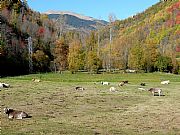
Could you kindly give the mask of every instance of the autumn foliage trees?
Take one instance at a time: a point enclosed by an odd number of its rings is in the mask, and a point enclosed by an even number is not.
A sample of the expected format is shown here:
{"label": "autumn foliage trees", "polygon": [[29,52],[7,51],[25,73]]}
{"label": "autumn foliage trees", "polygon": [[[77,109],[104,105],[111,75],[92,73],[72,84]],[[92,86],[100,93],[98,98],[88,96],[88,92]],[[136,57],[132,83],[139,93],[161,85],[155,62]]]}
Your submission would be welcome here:
{"label": "autumn foliage trees", "polygon": [[68,37],[68,35],[66,32],[65,36],[58,38],[55,44],[54,52],[55,60],[54,58],[55,64],[56,66],[59,71],[69,70],[72,73],[74,73],[80,70],[82,70],[92,72],[98,72],[99,67],[100,69],[101,64],[100,60],[97,55],[97,41],[96,37],[95,32],[92,32],[89,37],[86,38],[84,45],[83,44],[81,40],[83,40],[76,35],[78,35],[78,33],[75,33],[73,34],[77,36],[71,36]]}
{"label": "autumn foliage trees", "polygon": [[[167,72],[171,72],[175,73],[179,72],[178,57],[176,50],[177,47],[180,43],[179,37],[180,26],[178,23],[178,15],[180,11],[179,8],[179,1],[169,1],[162,3],[161,2],[153,6],[144,12],[135,16],[130,17],[123,21],[116,21],[114,28],[119,28],[119,31],[116,30],[115,35],[118,35],[113,37],[113,41],[111,45],[111,51],[112,49],[111,58],[112,69],[125,69],[129,68],[131,69],[142,70],[146,72],[160,71]],[[103,40],[107,40],[106,45],[108,46],[109,42],[107,37]],[[106,56],[108,55],[109,51],[107,51]]]}
{"label": "autumn foliage trees", "polygon": [[55,39],[55,31],[53,27],[53,22],[48,19],[47,15],[42,15],[39,13],[32,11],[28,6],[26,0],[2,0],[1,3],[1,12],[0,16],[1,22],[0,30],[1,28],[0,47],[0,76],[8,75],[12,75],[25,74],[29,73],[28,60],[29,62],[28,49],[28,40],[27,42],[28,37],[32,37],[33,55],[33,72],[41,72],[50,71],[49,68],[50,62],[53,58],[50,51],[50,47],[53,43]]}
{"label": "autumn foliage trees", "polygon": [[59,71],[62,71],[67,70],[68,64],[68,55],[69,47],[66,42],[64,38],[61,38],[57,40],[55,45],[56,45],[54,50],[54,54],[55,58],[54,60]]}
{"label": "autumn foliage trees", "polygon": [[72,40],[72,41],[69,46],[68,62],[68,69],[72,72],[70,73],[74,73],[78,71],[79,70],[84,70],[85,64],[85,52],[83,48],[82,44],[79,40],[76,39]]}
{"label": "autumn foliage trees", "polygon": [[7,75],[12,75],[25,74],[29,73],[28,66],[28,47],[27,38],[32,36],[33,48],[33,53],[32,57],[33,63],[33,72],[63,71],[68,69],[71,73],[75,73],[79,71],[87,71],[93,73],[98,73],[101,68],[110,71],[119,70],[134,69],[139,71],[152,72],[157,71],[178,73],[180,68],[180,62],[178,61],[180,56],[177,52],[180,45],[180,29],[179,20],[180,12],[179,8],[180,4],[178,0],[164,2],[160,2],[141,13],[120,21],[117,20],[107,26],[96,31],[93,31],[87,35],[76,31],[62,31],[63,27],[59,28],[53,21],[48,19],[48,16],[31,10],[28,6],[26,1],[14,0],[5,0],[1,2],[1,12],[0,17],[1,21],[0,54],[0,76]]}

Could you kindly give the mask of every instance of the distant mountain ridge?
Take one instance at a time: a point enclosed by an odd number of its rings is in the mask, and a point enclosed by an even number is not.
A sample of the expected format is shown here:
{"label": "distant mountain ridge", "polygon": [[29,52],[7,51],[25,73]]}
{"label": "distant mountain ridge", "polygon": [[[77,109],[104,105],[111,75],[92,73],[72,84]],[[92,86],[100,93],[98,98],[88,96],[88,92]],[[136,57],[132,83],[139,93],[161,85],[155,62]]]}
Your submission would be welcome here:
{"label": "distant mountain ridge", "polygon": [[63,24],[63,27],[67,30],[74,30],[88,32],[92,30],[96,30],[99,28],[97,27],[102,27],[107,25],[109,23],[103,20],[93,19],[95,18],[90,17],[75,13],[66,11],[48,11],[43,14],[47,14],[49,18],[50,19],[54,20],[57,24],[58,22],[60,26],[61,25]]}
{"label": "distant mountain ridge", "polygon": [[75,16],[81,19],[88,20],[92,20],[90,21],[96,20],[94,18],[87,16],[86,16],[76,13],[68,11],[58,11],[48,10],[50,11],[46,11],[45,14],[49,14],[47,15],[54,14],[66,15],[70,15]]}

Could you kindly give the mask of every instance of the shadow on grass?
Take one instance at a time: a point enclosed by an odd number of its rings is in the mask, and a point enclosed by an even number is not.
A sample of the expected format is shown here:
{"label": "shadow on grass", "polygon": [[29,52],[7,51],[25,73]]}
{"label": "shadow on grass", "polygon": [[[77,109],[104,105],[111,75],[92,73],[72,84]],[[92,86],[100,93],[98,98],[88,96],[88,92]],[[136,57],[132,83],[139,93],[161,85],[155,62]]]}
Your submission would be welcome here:
{"label": "shadow on grass", "polygon": [[[160,96],[166,96],[165,95],[165,94],[161,94]],[[158,94],[153,95],[155,96],[159,96]]]}

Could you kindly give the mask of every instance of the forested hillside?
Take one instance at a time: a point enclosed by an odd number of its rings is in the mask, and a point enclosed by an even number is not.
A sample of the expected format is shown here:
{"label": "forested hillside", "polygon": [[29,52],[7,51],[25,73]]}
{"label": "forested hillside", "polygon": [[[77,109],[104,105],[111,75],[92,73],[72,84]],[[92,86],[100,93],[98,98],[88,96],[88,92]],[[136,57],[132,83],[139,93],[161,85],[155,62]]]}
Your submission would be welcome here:
{"label": "forested hillside", "polygon": [[[125,69],[129,68],[133,69],[149,71],[165,71],[177,73],[178,71],[178,62],[180,42],[180,0],[168,0],[160,2],[143,12],[128,18],[125,20],[112,22],[110,26],[102,31],[102,34],[107,35],[101,40],[108,40],[109,36],[109,29],[112,29],[112,37],[113,39],[111,44],[107,41],[104,49],[107,49],[107,54],[106,56],[109,55],[109,64],[111,64],[111,67],[116,68]],[[109,51],[107,48],[109,47]]]}
{"label": "forested hillside", "polygon": [[[28,6],[26,0],[5,0],[1,2],[1,13],[0,17],[1,21],[0,30],[1,28],[0,51],[0,76],[24,74],[40,72],[57,71],[69,70],[73,73],[80,70],[83,70],[91,72],[97,72],[101,69],[105,69],[109,71],[132,69],[139,71],[151,72],[156,71],[179,73],[179,65],[178,61],[180,56],[180,0],[169,0],[160,2],[143,12],[123,20],[114,20],[111,18],[109,25],[105,27],[101,27],[97,30],[93,30],[87,35],[79,31],[64,31],[65,27],[61,24],[57,25],[53,21],[48,19],[48,16],[31,10]],[[32,43],[32,52],[31,54],[29,46],[31,41]],[[28,43],[28,39],[33,39],[30,41]]]}
{"label": "forested hillside", "polygon": [[54,42],[55,38],[55,32],[52,21],[49,20],[47,16],[41,14],[31,10],[28,6],[26,1],[14,0],[5,0],[1,2],[1,13],[0,17],[1,21],[0,30],[1,28],[0,53],[0,76],[7,75],[11,75],[24,74],[29,73],[29,67],[28,44],[28,38],[31,37],[33,44],[33,65],[34,71],[49,71],[49,64],[53,57],[50,51],[50,45]]}

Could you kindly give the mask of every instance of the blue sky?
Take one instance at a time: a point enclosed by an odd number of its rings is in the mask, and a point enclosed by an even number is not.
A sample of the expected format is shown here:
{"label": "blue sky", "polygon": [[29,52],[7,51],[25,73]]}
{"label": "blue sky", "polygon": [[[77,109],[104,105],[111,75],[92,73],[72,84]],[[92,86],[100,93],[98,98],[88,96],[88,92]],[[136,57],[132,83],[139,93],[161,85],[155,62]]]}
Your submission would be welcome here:
{"label": "blue sky", "polygon": [[137,13],[139,13],[143,11],[149,7],[159,2],[159,0],[28,0],[28,4],[30,7],[32,9],[39,12],[44,12],[48,10],[67,11],[69,11],[88,16],[98,19],[102,19],[108,21],[108,18],[109,14],[114,14],[117,18],[118,19],[124,19]]}

